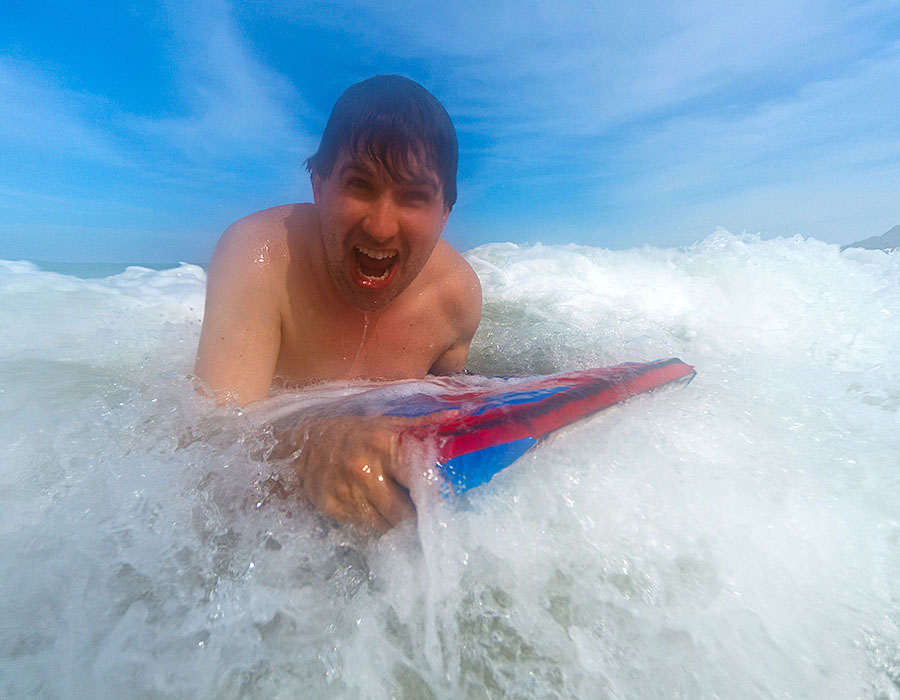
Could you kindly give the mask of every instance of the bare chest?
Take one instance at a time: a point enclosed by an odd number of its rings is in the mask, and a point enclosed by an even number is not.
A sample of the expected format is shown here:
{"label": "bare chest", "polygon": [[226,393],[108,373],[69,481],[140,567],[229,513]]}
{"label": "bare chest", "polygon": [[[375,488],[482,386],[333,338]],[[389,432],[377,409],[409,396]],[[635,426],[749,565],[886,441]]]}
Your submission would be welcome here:
{"label": "bare chest", "polygon": [[285,384],[302,385],[325,379],[399,379],[424,377],[452,342],[450,330],[435,314],[412,308],[397,308],[381,314],[356,314],[349,318],[327,313],[321,309],[308,309],[298,314],[292,314],[283,322],[281,347],[275,373]]}

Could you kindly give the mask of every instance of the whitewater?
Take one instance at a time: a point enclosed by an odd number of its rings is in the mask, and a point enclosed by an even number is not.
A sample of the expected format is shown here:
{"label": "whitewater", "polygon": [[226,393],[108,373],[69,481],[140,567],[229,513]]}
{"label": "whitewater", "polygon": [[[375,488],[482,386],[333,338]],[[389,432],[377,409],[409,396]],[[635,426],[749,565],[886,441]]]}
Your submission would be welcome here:
{"label": "whitewater", "polygon": [[[272,431],[250,411],[216,408],[195,391],[189,379],[203,312],[205,271],[190,264],[159,270],[137,267],[96,279],[52,272],[25,261],[0,261],[0,696],[7,698],[539,698],[630,699],[900,698],[900,253],[847,248],[799,237],[768,240],[719,230],[691,247],[616,251],[584,246],[489,244],[466,252],[484,287],[484,318],[472,347],[468,370],[483,374],[536,374],[677,356],[697,368],[693,383],[638,398],[551,437],[485,485],[455,502],[421,497],[418,516],[379,538],[321,518],[297,494],[289,463],[271,457]],[[330,385],[268,401],[315,402],[359,387]]]}

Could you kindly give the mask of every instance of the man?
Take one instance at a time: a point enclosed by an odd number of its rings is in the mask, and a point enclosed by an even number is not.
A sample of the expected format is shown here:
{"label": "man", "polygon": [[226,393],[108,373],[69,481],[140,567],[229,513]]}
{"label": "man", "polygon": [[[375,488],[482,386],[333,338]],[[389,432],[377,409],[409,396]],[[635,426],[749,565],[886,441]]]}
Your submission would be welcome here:
{"label": "man", "polygon": [[[315,203],[287,205],[260,211],[232,224],[219,241],[209,267],[206,307],[194,373],[221,399],[246,404],[267,396],[273,383],[299,387],[319,380],[419,378],[462,371],[481,315],[481,286],[472,268],[440,236],[456,197],[457,139],[450,118],[438,100],[416,82],[397,76],[377,76],[350,87],[337,101],[323,133],[320,148],[308,161]],[[416,513],[408,492],[412,476],[400,436],[404,418],[310,420],[280,439],[301,452],[294,462],[309,500],[329,515],[383,531]]]}

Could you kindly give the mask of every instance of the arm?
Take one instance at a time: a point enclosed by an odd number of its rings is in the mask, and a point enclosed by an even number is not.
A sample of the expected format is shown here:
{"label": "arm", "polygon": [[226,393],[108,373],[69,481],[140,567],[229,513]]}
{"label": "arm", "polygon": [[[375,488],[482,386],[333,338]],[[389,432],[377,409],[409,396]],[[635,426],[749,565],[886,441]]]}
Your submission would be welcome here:
{"label": "arm", "polygon": [[276,282],[278,269],[284,263],[258,214],[235,223],[224,233],[217,246],[210,264],[204,317],[194,371],[221,400],[232,399],[242,404],[262,398],[268,394],[273,377],[281,341],[281,313]]}
{"label": "arm", "polygon": [[[194,373],[207,384],[219,400],[234,400],[243,405],[265,397],[269,392],[281,344],[281,311],[278,281],[284,277],[277,236],[258,214],[233,224],[223,235],[216,248],[209,269],[205,312]],[[408,492],[409,472],[401,437],[402,419],[386,420],[352,417],[307,419],[290,427],[282,426],[276,429],[279,458],[297,453],[293,465],[300,477],[303,491],[315,507],[338,520],[355,522],[382,532],[416,513]]]}
{"label": "arm", "polygon": [[[416,514],[409,492],[426,448],[415,429],[433,424],[439,419],[434,415],[411,418],[384,416],[360,417],[338,417],[307,421],[296,427],[289,443],[301,451],[295,461],[306,495],[319,509],[339,520],[353,521],[381,532]],[[430,372],[434,374],[449,374],[463,371],[470,345],[481,318],[482,304],[481,286],[476,274],[460,255],[447,246],[449,274],[441,280],[439,293],[432,296],[431,301],[444,311],[453,341],[432,366]]]}
{"label": "arm", "polygon": [[[294,463],[307,496],[316,507],[338,520],[352,521],[382,532],[415,514],[415,507],[409,494],[414,479],[418,478],[426,448],[422,443],[421,428],[432,424],[439,419],[434,415],[411,418],[389,416],[353,417],[342,416],[309,420],[295,426],[286,444],[299,451]],[[441,310],[448,327],[449,346],[432,365],[430,372],[444,374],[459,372],[464,368],[471,342],[480,321],[482,303],[481,286],[476,274],[464,259],[447,246],[444,253],[448,257],[439,261],[439,268],[447,271],[428,298],[428,303]]]}
{"label": "arm", "polygon": [[476,274],[469,264],[456,251],[451,251],[455,269],[450,284],[450,291],[444,304],[453,333],[454,341],[434,363],[429,371],[430,374],[441,375],[458,373],[464,370],[472,340],[480,322],[482,311],[482,292],[480,282]]}

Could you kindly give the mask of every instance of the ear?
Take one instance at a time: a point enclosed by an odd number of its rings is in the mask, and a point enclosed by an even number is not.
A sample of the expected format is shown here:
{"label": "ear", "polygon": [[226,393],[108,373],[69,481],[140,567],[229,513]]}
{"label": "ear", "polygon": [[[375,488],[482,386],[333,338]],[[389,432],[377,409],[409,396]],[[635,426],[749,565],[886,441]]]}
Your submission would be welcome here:
{"label": "ear", "polygon": [[445,205],[442,220],[441,231],[445,227],[452,207]]}
{"label": "ear", "polygon": [[314,169],[310,173],[311,183],[312,183],[314,203],[318,205],[321,195],[322,179]]}

